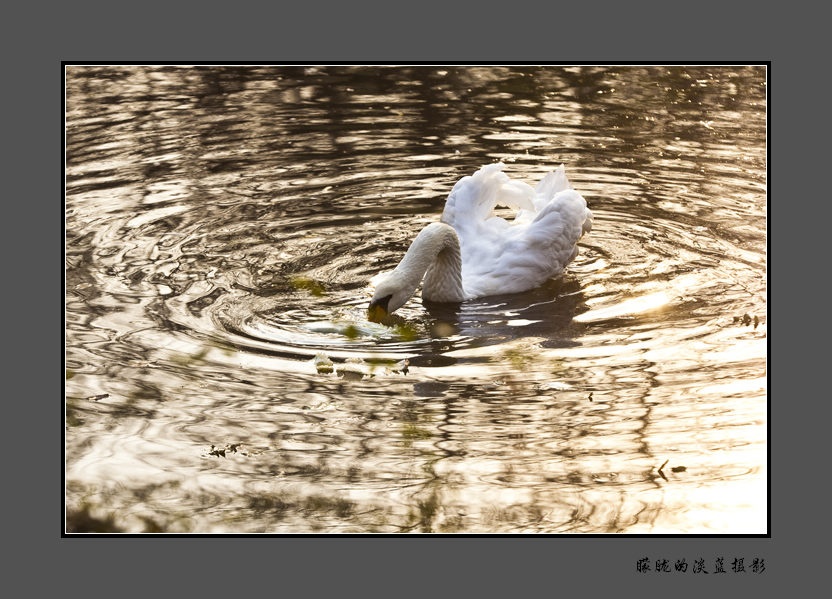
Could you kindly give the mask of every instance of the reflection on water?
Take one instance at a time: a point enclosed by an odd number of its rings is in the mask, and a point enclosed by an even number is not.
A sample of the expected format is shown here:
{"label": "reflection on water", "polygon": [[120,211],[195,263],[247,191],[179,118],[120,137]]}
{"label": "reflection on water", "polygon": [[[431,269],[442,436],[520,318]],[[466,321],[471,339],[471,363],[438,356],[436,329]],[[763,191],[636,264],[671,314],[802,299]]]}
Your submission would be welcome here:
{"label": "reflection on water", "polygon": [[[66,487],[69,531],[184,532],[601,532],[766,533],[766,87],[763,67],[574,67],[475,67],[68,67],[67,72],[66,274]],[[369,279],[395,265],[417,231],[438,218],[453,183],[495,159],[507,163],[509,176],[532,182],[562,162],[594,213],[594,226],[564,277],[524,294],[484,298],[451,307],[410,300],[391,327],[365,322]]]}

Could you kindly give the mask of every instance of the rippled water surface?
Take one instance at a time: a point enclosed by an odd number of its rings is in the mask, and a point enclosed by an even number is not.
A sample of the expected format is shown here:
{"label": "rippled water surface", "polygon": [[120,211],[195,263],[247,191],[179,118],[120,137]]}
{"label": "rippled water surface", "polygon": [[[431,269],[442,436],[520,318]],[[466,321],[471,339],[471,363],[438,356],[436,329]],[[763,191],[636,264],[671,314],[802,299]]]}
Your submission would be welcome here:
{"label": "rippled water surface", "polygon": [[[327,67],[158,67],[68,67],[66,83],[66,499],[69,530],[144,532],[487,532],[766,533],[766,87],[763,67]],[[564,276],[528,293],[473,300],[458,306],[425,305],[417,294],[400,312],[396,327],[366,322],[370,277],[394,267],[419,229],[438,219],[448,192],[459,178],[499,159],[510,176],[533,183],[561,163],[595,215],[594,226]]]}

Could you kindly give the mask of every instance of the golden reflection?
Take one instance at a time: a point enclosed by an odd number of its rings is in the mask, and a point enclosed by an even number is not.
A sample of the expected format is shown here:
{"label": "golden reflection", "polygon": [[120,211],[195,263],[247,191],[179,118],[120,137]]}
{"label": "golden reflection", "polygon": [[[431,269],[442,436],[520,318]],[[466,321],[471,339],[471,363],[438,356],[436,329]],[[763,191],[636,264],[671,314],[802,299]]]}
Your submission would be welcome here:
{"label": "golden reflection", "polygon": [[748,395],[753,394],[759,397],[764,397],[767,384],[765,377],[745,379],[734,380],[722,383],[705,386],[697,389],[697,394],[725,397],[750,396]]}
{"label": "golden reflection", "polygon": [[579,315],[575,316],[574,320],[580,322],[586,322],[610,319],[630,315],[639,314],[657,309],[668,304],[671,300],[665,292],[657,292],[651,294],[622,301],[611,306],[603,308],[594,309]]}
{"label": "golden reflection", "polygon": [[[478,533],[760,533],[766,531],[765,69],[726,67],[712,80],[702,68],[676,67],[320,67],[99,67],[72,67],[67,80],[66,259],[66,497],[68,530],[100,532],[358,533],[447,532]],[[440,311],[414,298],[396,318],[368,323],[366,280],[394,264],[406,226],[433,223],[458,176],[498,156],[536,180],[554,162],[575,166],[575,179],[598,219],[563,279],[518,296]]]}

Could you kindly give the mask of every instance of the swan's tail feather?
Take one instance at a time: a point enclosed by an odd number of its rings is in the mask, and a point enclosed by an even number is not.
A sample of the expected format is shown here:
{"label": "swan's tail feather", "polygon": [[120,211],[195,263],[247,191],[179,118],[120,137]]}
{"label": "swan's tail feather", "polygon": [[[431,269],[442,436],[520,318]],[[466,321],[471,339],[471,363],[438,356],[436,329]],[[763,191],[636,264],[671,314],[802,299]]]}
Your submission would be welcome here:
{"label": "swan's tail feather", "polygon": [[592,222],[592,214],[588,208],[585,199],[576,190],[570,189],[556,194],[548,204],[538,213],[533,222],[533,226],[538,223],[554,217],[566,223],[575,230],[577,235],[575,241],[591,230]]}
{"label": "swan's tail feather", "polygon": [[591,211],[587,207],[586,213],[587,213],[586,217],[582,226],[582,236],[590,232],[592,228],[593,222],[593,215]]}
{"label": "swan's tail feather", "polygon": [[539,247],[548,247],[552,269],[551,277],[558,275],[577,255],[577,244],[581,237],[590,231],[592,226],[592,213],[587,207],[585,199],[575,190],[569,189],[557,193],[536,217],[529,227],[527,234],[529,241]]}
{"label": "swan's tail feather", "polygon": [[557,169],[548,173],[535,187],[536,198],[535,202],[539,212],[534,220],[540,219],[547,211],[554,211],[577,232],[576,225],[580,225],[580,234],[575,239],[575,243],[581,237],[592,230],[593,216],[582,196],[574,190],[566,175],[565,167],[562,163]]}
{"label": "swan's tail feather", "polygon": [[562,164],[555,170],[550,172],[536,185],[534,190],[536,195],[535,204],[538,211],[542,210],[545,205],[549,203],[556,194],[562,191],[574,189],[567,178],[565,170],[565,166]]}

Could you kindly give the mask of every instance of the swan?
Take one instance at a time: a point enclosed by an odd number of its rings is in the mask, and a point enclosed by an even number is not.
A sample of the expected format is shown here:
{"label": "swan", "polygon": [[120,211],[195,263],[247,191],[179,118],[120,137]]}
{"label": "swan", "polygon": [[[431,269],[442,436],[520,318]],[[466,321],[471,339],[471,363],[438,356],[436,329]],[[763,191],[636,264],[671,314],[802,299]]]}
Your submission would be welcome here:
{"label": "swan", "polygon": [[[522,292],[538,286],[550,278],[561,274],[568,263],[577,256],[577,241],[591,230],[593,217],[584,199],[569,183],[563,165],[550,172],[533,188],[525,182],[511,180],[503,171],[504,163],[492,163],[457,181],[447,199],[440,221],[426,226],[416,237],[400,262],[392,272],[373,279],[378,281],[368,310],[369,320],[377,322],[405,304],[422,284],[421,298],[430,302],[455,303],[483,296]],[[516,209],[517,213],[511,222],[491,213],[498,204]]]}

